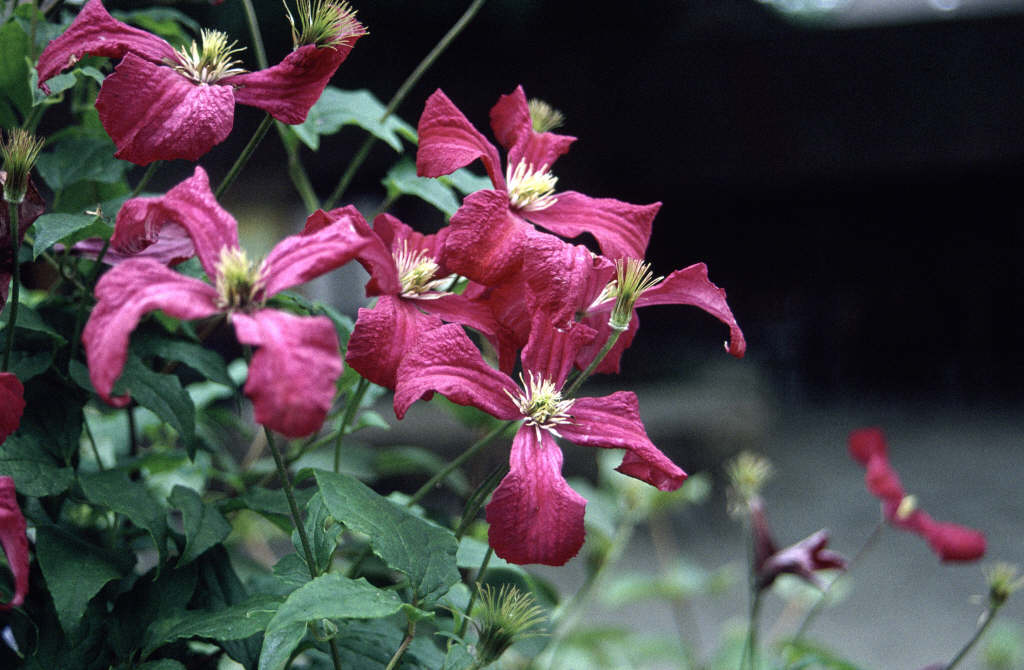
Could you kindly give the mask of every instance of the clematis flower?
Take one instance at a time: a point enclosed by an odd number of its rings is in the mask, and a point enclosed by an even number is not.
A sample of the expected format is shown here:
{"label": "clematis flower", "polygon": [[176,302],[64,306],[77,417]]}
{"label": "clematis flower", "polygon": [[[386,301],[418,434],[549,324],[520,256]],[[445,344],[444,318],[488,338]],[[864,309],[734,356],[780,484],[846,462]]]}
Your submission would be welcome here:
{"label": "clematis flower", "polygon": [[253,403],[256,421],[291,438],[309,434],[320,428],[334,397],[335,383],[342,370],[336,331],[328,317],[298,316],[265,307],[265,302],[277,293],[312,279],[350,261],[369,241],[369,226],[353,206],[311,214],[302,233],[285,238],[258,264],[251,262],[239,246],[236,221],[216,203],[205,172],[197,166],[194,175],[158,198],[136,198],[125,202],[113,236],[122,250],[153,243],[163,225],[175,223],[187,230],[211,284],[176,273],[152,258],[128,259],[107,272],[96,285],[97,302],[83,333],[91,380],[98,394],[113,405],[124,406],[128,396],[112,397],[113,387],[125,364],[130,336],[143,314],[159,309],[178,319],[196,319],[226,313],[241,343],[256,347],[244,391]]}
{"label": "clematis flower", "polygon": [[0,445],[4,442],[8,436],[18,428],[25,405],[24,396],[24,389],[19,379],[13,374],[9,372],[0,372]]}
{"label": "clematis flower", "polygon": [[397,370],[403,356],[414,344],[421,333],[449,322],[466,325],[491,336],[498,327],[488,307],[463,296],[443,291],[442,287],[450,282],[449,274],[437,260],[447,229],[443,229],[438,235],[424,235],[416,232],[393,216],[381,213],[374,221],[374,242],[366,246],[357,258],[371,274],[367,287],[367,296],[380,296],[372,309],[360,308],[348,345],[346,362],[371,382],[391,389],[395,387]]}
{"label": "clematis flower", "polygon": [[780,574],[787,573],[797,576],[815,586],[822,587],[815,571],[827,569],[845,569],[846,563],[842,556],[825,548],[829,539],[828,531],[823,529],[794,544],[782,549],[778,549],[765,516],[763,500],[756,496],[749,503],[752,530],[754,535],[754,572],[756,576],[758,589],[764,589],[770,586]]}
{"label": "clematis flower", "polygon": [[0,476],[0,540],[14,579],[14,594],[9,602],[0,604],[0,611],[7,610],[22,604],[29,591],[29,559],[28,542],[26,534],[26,521],[17,503],[14,480],[8,476]]}
{"label": "clematis flower", "polygon": [[[0,201],[0,312],[6,304],[14,266],[13,246],[11,225],[7,203]],[[27,184],[27,190],[23,199],[18,206],[18,228],[16,232],[19,246],[29,228],[38,217],[42,215],[46,207],[45,203],[29,177]],[[6,182],[7,172],[0,171],[0,191]]]}
{"label": "clematis flower", "polygon": [[494,187],[470,194],[452,217],[443,257],[444,263],[453,271],[485,285],[501,284],[516,275],[530,246],[531,223],[568,239],[588,232],[595,237],[603,254],[610,258],[643,257],[651,232],[651,224],[661,204],[636,205],[609,198],[595,199],[573,191],[554,192],[557,180],[549,171],[556,158],[565,153],[575,138],[535,129],[550,128],[551,112],[534,105],[533,115],[521,86],[501,97],[491,111],[491,126],[498,141],[508,151],[506,168],[503,173],[497,150],[439,89],[429,97],[418,125],[417,171],[420,176],[435,177],[447,174],[480,158]]}
{"label": "clematis flower", "polygon": [[456,404],[474,406],[502,420],[523,421],[512,442],[508,473],[496,489],[486,509],[490,543],[498,556],[516,564],[537,563],[560,566],[577,554],[584,541],[584,517],[585,499],[568,486],[561,473],[563,455],[554,438],[559,437],[584,446],[626,449],[619,471],[667,491],[679,488],[687,476],[650,441],[640,419],[636,396],[629,392],[617,392],[601,398],[563,398],[560,392],[580,348],[593,337],[593,330],[580,323],[566,329],[555,328],[539,315],[532,324],[530,340],[522,353],[522,385],[515,383],[509,376],[488,366],[460,325],[448,324],[424,333],[399,366],[394,398],[395,413],[400,419],[415,401],[439,392]]}
{"label": "clematis flower", "polygon": [[986,540],[984,534],[977,530],[956,524],[936,521],[927,513],[917,508],[915,498],[906,494],[896,472],[889,462],[884,434],[878,428],[864,428],[852,432],[849,438],[849,454],[866,468],[865,480],[868,491],[881,500],[885,518],[893,525],[913,532],[926,539],[931,549],[944,561],[968,562],[982,558],[986,549]]}
{"label": "clematis flower", "polygon": [[315,5],[315,15],[301,21],[311,23],[317,18],[322,29],[313,35],[314,42],[302,42],[276,66],[246,74],[234,57],[239,51],[222,32],[203,30],[200,43],[176,50],[161,38],[111,18],[99,0],[90,0],[63,34],[49,44],[38,59],[40,88],[48,93],[47,80],[76,63],[84,54],[120,59],[114,73],[105,78],[95,105],[102,125],[118,147],[115,156],[143,166],[153,161],[182,158],[194,161],[226,138],[233,124],[235,103],[259,107],[281,122],[292,124],[302,123],[339,65],[346,59],[358,38],[367,33],[346,4],[330,0]]}

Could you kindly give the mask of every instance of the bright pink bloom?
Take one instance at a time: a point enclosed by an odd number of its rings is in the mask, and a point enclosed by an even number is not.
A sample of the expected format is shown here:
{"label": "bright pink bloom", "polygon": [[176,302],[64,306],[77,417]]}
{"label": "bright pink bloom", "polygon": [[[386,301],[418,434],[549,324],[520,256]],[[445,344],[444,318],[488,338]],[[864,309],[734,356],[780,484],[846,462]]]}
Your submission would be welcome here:
{"label": "bright pink bloom", "polygon": [[24,389],[19,379],[13,374],[9,372],[0,372],[0,445],[4,442],[8,436],[18,428],[25,405],[24,396]]}
{"label": "bright pink bloom", "polygon": [[758,498],[750,502],[752,531],[754,535],[754,568],[758,589],[764,589],[771,585],[780,574],[787,573],[795,575],[820,588],[820,582],[815,572],[824,569],[845,569],[846,563],[842,556],[825,548],[830,538],[828,531],[823,529],[794,544],[779,550],[773,537],[765,515],[763,502]]}
{"label": "bright pink bloom", "polygon": [[425,235],[416,232],[393,216],[382,214],[374,220],[374,242],[366,246],[358,258],[372,275],[367,285],[367,296],[380,296],[374,308],[360,308],[356,322],[348,343],[346,362],[371,382],[391,389],[395,387],[397,370],[403,356],[415,343],[420,334],[447,322],[461,323],[491,336],[498,327],[488,307],[462,296],[442,291],[453,280],[438,261],[439,252],[448,228],[443,229],[438,235]]}
{"label": "bright pink bloom", "polygon": [[499,556],[516,564],[537,563],[561,565],[576,555],[583,542],[585,499],[569,487],[561,474],[562,454],[554,437],[582,445],[627,450],[618,471],[666,490],[678,489],[687,475],[650,442],[640,418],[635,394],[621,391],[601,398],[562,399],[560,391],[581,346],[593,337],[593,331],[582,323],[560,331],[539,318],[533,323],[531,339],[522,352],[523,385],[516,384],[509,376],[488,366],[461,326],[449,324],[424,333],[400,365],[394,399],[395,412],[400,419],[415,401],[439,391],[454,403],[476,407],[500,419],[524,421],[513,439],[508,473],[494,493],[486,511],[491,545]]}
{"label": "bright pink bloom", "polygon": [[[936,521],[924,511],[916,508],[906,494],[896,472],[889,463],[885,438],[881,430],[876,428],[864,428],[852,432],[849,438],[849,451],[851,456],[866,468],[865,481],[869,492],[880,499],[886,519],[895,526],[909,530],[925,538],[933,551],[944,561],[973,561],[982,557],[986,549],[986,538],[980,531],[956,524]],[[905,501],[910,501],[909,509],[901,509],[908,507]]]}
{"label": "bright pink bloom", "polygon": [[[7,203],[0,199],[0,311],[2,311],[6,303],[14,266],[12,233]],[[33,181],[30,176],[24,199],[18,207],[18,227],[17,236],[19,247],[28,229],[37,218],[42,215],[46,207],[45,203],[35,187]],[[0,194],[6,179],[6,172],[0,170]]]}
{"label": "bright pink bloom", "polygon": [[14,578],[15,587],[13,596],[9,602],[0,604],[0,611],[21,605],[27,595],[29,587],[29,553],[26,532],[26,521],[17,503],[14,480],[8,476],[0,476],[0,540]]}
{"label": "bright pink bloom", "polygon": [[126,360],[130,335],[143,315],[158,309],[178,319],[198,319],[225,312],[232,323],[240,342],[257,347],[244,391],[253,402],[256,421],[291,438],[312,433],[320,427],[333,400],[336,381],[342,370],[336,330],[325,316],[301,316],[262,307],[267,299],[282,291],[315,278],[351,260],[370,240],[369,226],[354,207],[315,212],[307,220],[303,232],[283,239],[259,266],[249,263],[239,246],[236,221],[215,201],[205,172],[197,166],[194,175],[161,197],[131,199],[122,208],[113,238],[122,250],[139,248],[156,239],[163,225],[175,222],[189,232],[200,261],[213,285],[177,273],[153,259],[128,259],[103,275],[95,290],[98,301],[83,332],[91,379],[96,391],[111,404],[122,406],[128,402],[128,396],[110,397]]}
{"label": "bright pink bloom", "polygon": [[462,206],[452,217],[443,257],[446,265],[455,272],[486,285],[500,284],[514,276],[530,246],[531,223],[569,239],[588,232],[595,237],[603,254],[610,258],[643,256],[650,237],[652,221],[661,204],[635,205],[608,198],[595,199],[572,191],[554,192],[554,179],[547,170],[576,138],[533,130],[526,96],[520,86],[510,94],[502,96],[491,111],[491,125],[495,136],[508,153],[506,170],[503,174],[497,148],[484,137],[439,89],[429,97],[418,125],[417,171],[420,176],[434,177],[447,174],[480,158],[495,188],[478,191],[466,197]]}
{"label": "bright pink bloom", "polygon": [[[357,40],[367,31],[354,19],[346,25],[340,43],[330,46],[305,45],[289,53],[281,63],[264,70],[244,74],[232,66],[212,74],[206,63],[189,63],[190,58],[157,36],[123,23],[110,16],[99,0],[90,0],[63,34],[49,44],[40,57],[38,65],[40,88],[48,92],[46,81],[71,66],[85,54],[121,60],[114,73],[106,77],[95,104],[102,124],[119,149],[114,156],[143,166],[155,160],[185,159],[196,160],[227,137],[233,124],[234,107],[236,103],[259,107],[286,124],[302,123],[339,65],[344,61]],[[229,60],[231,53],[223,53],[223,61]]]}

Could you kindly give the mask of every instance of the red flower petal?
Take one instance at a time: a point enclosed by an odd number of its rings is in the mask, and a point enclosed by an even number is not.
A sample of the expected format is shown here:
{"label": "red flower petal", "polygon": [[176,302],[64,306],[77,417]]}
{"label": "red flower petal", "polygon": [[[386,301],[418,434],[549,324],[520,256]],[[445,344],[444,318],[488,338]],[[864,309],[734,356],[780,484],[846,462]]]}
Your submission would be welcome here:
{"label": "red flower petal", "polygon": [[883,432],[878,428],[862,428],[852,432],[849,437],[849,452],[852,458],[865,466],[873,456],[879,455],[887,458],[887,448]]}
{"label": "red flower petal", "polygon": [[40,56],[37,66],[40,88],[49,93],[45,82],[60,72],[72,66],[85,54],[119,59],[129,52],[154,63],[160,63],[167,59],[176,61],[175,51],[167,42],[156,36],[118,21],[110,16],[99,0],[90,0],[82,9],[67,30],[59,37],[49,43]]}
{"label": "red flower petal", "polygon": [[118,148],[115,156],[139,165],[146,165],[153,161],[179,159],[196,160],[225,139],[232,129],[235,99],[232,87],[221,85],[197,85],[169,67],[152,63],[128,52],[112,74],[105,79],[96,102],[96,108],[103,126]]}
{"label": "red flower petal", "polygon": [[626,450],[623,460],[617,470],[654,486],[660,490],[667,491],[678,489],[686,479],[686,473],[661,452],[650,440],[640,419],[637,398],[632,392],[617,392],[601,398],[577,398],[570,411],[574,422],[557,427],[565,439],[580,445],[609,448],[620,448]]}
{"label": "red flower petal", "polygon": [[902,486],[897,473],[892,467],[885,455],[875,455],[870,458],[866,464],[865,481],[868,491],[883,501],[897,506],[906,494]]}
{"label": "red flower petal", "polygon": [[302,317],[271,309],[264,309],[251,314],[236,312],[231,317],[239,342],[257,347],[252,359],[244,391],[253,403],[255,421],[290,438],[309,435],[321,427],[331,406],[342,367],[336,330],[329,318],[321,316]]}
{"label": "red flower petal", "polygon": [[236,220],[218,204],[210,188],[208,177],[203,168],[196,166],[193,176],[173,187],[164,196],[147,198],[134,198],[125,202],[118,214],[111,242],[112,250],[130,254],[137,253],[155,243],[160,236],[163,226],[174,223],[186,230],[209,278],[216,278],[221,251],[225,247],[233,249],[239,248]]}
{"label": "red flower petal", "polygon": [[417,128],[419,142],[416,161],[418,175],[432,177],[448,174],[471,163],[478,158],[482,160],[488,174],[496,188],[505,190],[506,184],[497,150],[469,121],[439,88],[427,100]]}
{"label": "red flower petal", "polygon": [[516,564],[538,563],[556,566],[561,565],[577,554],[584,541],[584,516],[586,500],[567,485],[561,474],[562,453],[549,433],[541,430],[539,441],[533,428],[523,425],[514,438],[509,460],[510,470],[493,494],[486,510],[486,518],[489,525],[489,543],[499,557]]}
{"label": "red flower petal", "polygon": [[17,430],[25,406],[23,386],[20,381],[13,373],[5,372],[0,372],[0,444],[2,444],[10,434]]}
{"label": "red flower petal", "polygon": [[561,388],[572,368],[578,352],[593,340],[595,331],[583,323],[569,323],[564,329],[555,327],[544,313],[536,312],[533,317],[529,339],[521,354],[524,374],[535,373],[554,383],[556,388]]}
{"label": "red flower petal", "polygon": [[237,87],[235,98],[238,103],[257,107],[266,111],[275,118],[287,124],[299,124],[305,120],[311,107],[317,102],[328,82],[342,62],[347,58],[358,38],[365,34],[364,30],[349,36],[345,43],[332,47],[318,47],[314,45],[305,45],[291,52],[278,64],[266,69],[227,78],[222,83]]}
{"label": "red flower petal", "polygon": [[921,528],[920,532],[927,540],[932,550],[939,556],[942,561],[951,562],[970,562],[980,559],[986,552],[986,539],[984,534],[974,529],[953,523],[935,521],[929,516],[922,512]]}
{"label": "red flower petal", "polygon": [[91,381],[98,394],[109,403],[119,406],[127,405],[128,397],[111,398],[110,393],[125,364],[130,336],[142,315],[159,309],[178,319],[194,319],[209,316],[218,312],[216,290],[208,284],[179,274],[152,259],[132,259],[115,267],[104,275],[97,284],[95,293],[98,300],[83,331],[82,340],[85,347]]}
{"label": "red flower petal", "polygon": [[572,136],[555,134],[551,132],[537,133],[533,128],[528,102],[522,87],[518,86],[511,94],[501,96],[490,112],[491,126],[495,136],[508,153],[507,163],[515,167],[522,160],[538,169],[544,166],[551,167],[558,157],[566,153],[576,138]]}
{"label": "red flower petal", "polygon": [[381,296],[373,309],[359,308],[357,320],[348,343],[346,363],[371,382],[390,389],[395,389],[398,368],[406,352],[410,350],[422,333],[442,325],[439,317],[423,314],[409,301],[392,296]]}
{"label": "red flower petal", "polygon": [[519,272],[529,233],[533,230],[521,219],[509,211],[507,194],[503,191],[493,190],[480,190],[466,197],[462,205],[451,218],[447,237],[441,259],[442,263],[451,271],[485,285],[494,285],[510,280]]}
{"label": "red flower petal", "polygon": [[26,521],[17,503],[14,479],[8,476],[0,476],[0,540],[9,565],[14,577],[15,589],[12,599],[6,603],[0,603],[0,610],[6,610],[23,604],[29,588],[29,553],[26,532]]}
{"label": "red flower petal", "polygon": [[650,238],[653,220],[661,206],[660,202],[647,205],[636,205],[610,198],[594,198],[572,191],[554,193],[557,200],[553,205],[545,209],[527,212],[523,215],[533,223],[565,238],[574,238],[584,233],[589,233],[597,239],[602,254],[610,259],[625,258],[643,258]]}

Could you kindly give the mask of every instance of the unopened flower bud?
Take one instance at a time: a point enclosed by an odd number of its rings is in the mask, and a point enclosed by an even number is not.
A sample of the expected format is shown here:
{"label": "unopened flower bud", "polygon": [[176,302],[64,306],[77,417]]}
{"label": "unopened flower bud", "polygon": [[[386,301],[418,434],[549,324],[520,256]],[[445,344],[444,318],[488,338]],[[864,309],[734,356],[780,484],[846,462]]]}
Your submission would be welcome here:
{"label": "unopened flower bud", "polygon": [[3,182],[3,195],[5,202],[19,204],[23,202],[29,185],[29,176],[43,145],[43,141],[34,137],[31,133],[21,129],[13,129],[8,135],[6,141],[0,140],[0,154],[3,160],[3,170],[7,173]]}
{"label": "unopened flower bud", "polygon": [[287,17],[291,27],[294,49],[307,45],[323,47],[351,46],[353,39],[367,34],[365,27],[356,20],[356,13],[346,1],[330,0],[298,0],[297,5],[298,21],[295,20],[286,5]]}
{"label": "unopened flower bud", "polygon": [[519,640],[544,634],[536,629],[544,618],[544,611],[536,604],[532,595],[521,591],[513,586],[506,584],[497,589],[488,585],[478,586],[479,596],[479,612],[473,623],[479,637],[476,649],[477,659],[481,668],[494,662],[514,643]]}
{"label": "unopened flower bud", "polygon": [[528,101],[528,108],[532,127],[535,132],[542,133],[547,132],[560,127],[564,124],[565,118],[561,112],[542,100],[534,98]]}

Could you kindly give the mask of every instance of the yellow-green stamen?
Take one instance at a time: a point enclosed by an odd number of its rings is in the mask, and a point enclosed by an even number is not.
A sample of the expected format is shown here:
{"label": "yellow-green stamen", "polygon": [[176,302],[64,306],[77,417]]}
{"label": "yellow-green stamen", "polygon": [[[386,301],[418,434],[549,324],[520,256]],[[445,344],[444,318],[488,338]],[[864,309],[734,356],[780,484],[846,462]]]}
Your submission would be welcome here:
{"label": "yellow-green stamen", "polygon": [[528,105],[529,113],[533,130],[539,133],[547,132],[560,127],[564,124],[565,118],[562,112],[554,108],[545,101],[534,98],[528,101]]}
{"label": "yellow-green stamen", "polygon": [[615,304],[609,318],[609,326],[620,331],[626,330],[631,322],[635,303],[642,293],[662,281],[663,277],[656,277],[651,273],[649,264],[637,259],[616,259],[616,279],[609,282],[595,303],[615,299]]}
{"label": "yellow-green stamen", "polygon": [[201,47],[194,40],[189,47],[179,47],[176,51],[178,62],[171,64],[176,70],[197,84],[214,84],[225,78],[244,73],[244,69],[240,67],[241,61],[233,58],[234,54],[240,53],[245,47],[236,47],[237,42],[228,43],[228,36],[222,31],[202,29],[200,37]]}
{"label": "yellow-green stamen", "polygon": [[527,164],[523,158],[514,168],[509,164],[506,173],[507,187],[510,203],[515,208],[526,211],[539,211],[550,207],[556,203],[557,199],[553,194],[558,179],[548,171],[548,165],[543,165],[536,170],[532,164]]}
{"label": "yellow-green stamen", "polygon": [[11,130],[5,142],[0,135],[0,156],[2,160],[3,169],[6,173],[3,183],[3,199],[9,203],[19,204],[23,201],[28,188],[29,175],[43,146],[43,140],[35,138],[31,133],[19,128]]}
{"label": "yellow-green stamen", "polygon": [[444,279],[434,279],[434,277],[440,267],[425,249],[409,250],[407,241],[403,240],[399,249],[393,253],[399,276],[402,295],[411,296],[417,296],[432,290]]}
{"label": "yellow-green stamen", "polygon": [[505,389],[506,394],[510,397],[524,416],[526,425],[534,427],[539,441],[541,437],[541,428],[558,437],[557,426],[572,423],[572,416],[568,413],[574,403],[573,399],[562,399],[561,394],[552,381],[530,372],[528,384],[521,374],[520,376],[525,392],[514,394]]}
{"label": "yellow-green stamen", "polygon": [[307,45],[313,45],[320,47],[352,46],[350,40],[367,34],[365,27],[356,20],[356,13],[347,2],[334,0],[297,0],[298,21],[295,20],[286,5],[287,18],[290,23],[294,49]]}
{"label": "yellow-green stamen", "polygon": [[217,305],[220,309],[246,311],[260,305],[259,294],[264,286],[264,269],[262,264],[257,264],[249,260],[244,250],[237,248],[222,247],[216,269],[216,279],[215,284],[218,296]]}

